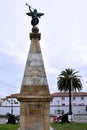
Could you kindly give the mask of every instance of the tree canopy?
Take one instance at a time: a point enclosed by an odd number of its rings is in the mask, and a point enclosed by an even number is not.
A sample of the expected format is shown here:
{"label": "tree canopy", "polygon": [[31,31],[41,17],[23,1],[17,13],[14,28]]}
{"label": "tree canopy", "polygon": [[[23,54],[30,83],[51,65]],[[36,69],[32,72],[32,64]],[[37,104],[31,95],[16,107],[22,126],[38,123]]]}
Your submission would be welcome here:
{"label": "tree canopy", "polygon": [[57,80],[57,84],[58,90],[63,91],[69,91],[70,88],[74,90],[74,91],[78,91],[76,90],[80,91],[82,88],[81,78],[80,80],[81,76],[80,76],[76,74],[80,71],[76,71],[73,69],[67,68],[69,69],[66,69],[62,71],[61,72],[58,77]]}
{"label": "tree canopy", "polygon": [[80,76],[76,74],[80,71],[76,71],[73,69],[67,68],[69,69],[66,69],[62,71],[61,72],[58,77],[57,80],[57,84],[58,90],[63,91],[69,91],[69,114],[72,114],[72,109],[71,96],[71,92],[74,91],[78,91],[76,90],[80,91],[82,88],[81,78],[80,80],[81,76]]}

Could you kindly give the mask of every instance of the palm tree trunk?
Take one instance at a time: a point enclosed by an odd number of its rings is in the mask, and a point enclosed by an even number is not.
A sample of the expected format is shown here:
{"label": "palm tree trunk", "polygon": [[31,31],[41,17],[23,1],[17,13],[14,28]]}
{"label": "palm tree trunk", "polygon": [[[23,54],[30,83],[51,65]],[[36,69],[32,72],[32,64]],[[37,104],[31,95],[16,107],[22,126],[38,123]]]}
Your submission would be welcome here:
{"label": "palm tree trunk", "polygon": [[69,114],[72,115],[72,110],[71,97],[71,85],[69,88]]}

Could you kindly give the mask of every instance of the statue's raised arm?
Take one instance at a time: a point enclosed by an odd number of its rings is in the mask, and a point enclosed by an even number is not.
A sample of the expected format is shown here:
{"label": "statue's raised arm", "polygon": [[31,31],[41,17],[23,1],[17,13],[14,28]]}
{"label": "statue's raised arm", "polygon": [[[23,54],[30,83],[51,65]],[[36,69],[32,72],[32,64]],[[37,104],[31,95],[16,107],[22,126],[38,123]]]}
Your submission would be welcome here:
{"label": "statue's raised arm", "polygon": [[[43,15],[45,14],[43,13],[38,13],[36,9],[34,9],[29,5],[27,3],[25,4],[29,7],[29,11],[31,12],[26,13],[27,15],[32,17],[31,23],[34,27],[35,26],[39,23],[39,18]],[[32,12],[32,10],[33,10],[33,11]]]}
{"label": "statue's raised arm", "polygon": [[32,8],[33,9],[31,6],[26,3],[26,4],[29,8],[29,11],[32,12],[31,9]]}

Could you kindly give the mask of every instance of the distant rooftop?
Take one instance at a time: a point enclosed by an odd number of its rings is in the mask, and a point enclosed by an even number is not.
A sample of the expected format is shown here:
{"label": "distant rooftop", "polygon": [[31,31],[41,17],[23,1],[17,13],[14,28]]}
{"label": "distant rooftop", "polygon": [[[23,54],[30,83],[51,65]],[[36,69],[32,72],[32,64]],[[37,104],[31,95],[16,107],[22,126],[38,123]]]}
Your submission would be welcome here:
{"label": "distant rooftop", "polygon": [[[67,92],[56,92],[49,94],[53,97],[68,97],[69,95],[69,93]],[[73,92],[73,96],[87,96],[87,92]],[[21,94],[18,93],[14,93],[16,94],[12,94],[8,96],[6,96],[6,98],[0,98],[4,100],[7,98],[14,98],[15,98]]]}
{"label": "distant rooftop", "polygon": [[21,94],[18,93],[14,93],[16,94],[11,94],[10,96],[6,96],[6,98],[15,98]]}
{"label": "distant rooftop", "polygon": [[[54,97],[66,97],[67,96],[68,98],[69,94],[68,92],[54,92],[56,93],[51,93],[51,96]],[[87,96],[87,92],[73,92],[73,96]]]}

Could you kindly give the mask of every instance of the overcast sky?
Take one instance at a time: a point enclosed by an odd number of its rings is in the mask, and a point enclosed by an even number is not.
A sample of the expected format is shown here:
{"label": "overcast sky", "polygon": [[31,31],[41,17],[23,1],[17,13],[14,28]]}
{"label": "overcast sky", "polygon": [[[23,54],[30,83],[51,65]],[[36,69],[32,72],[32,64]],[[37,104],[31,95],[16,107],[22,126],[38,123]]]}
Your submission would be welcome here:
{"label": "overcast sky", "polygon": [[40,43],[46,72],[49,86],[50,90],[51,93],[57,91],[57,78],[61,71],[65,69],[66,68],[72,68],[79,72],[78,75],[82,76],[82,81],[83,87],[82,91],[86,91],[87,93],[87,0],[42,0],[44,1],[38,0],[4,0],[0,1],[0,97],[4,97],[10,95],[10,94],[19,93],[22,81],[25,66],[28,52],[29,51],[30,43],[29,34],[31,31],[32,26],[30,25],[31,18],[25,14],[29,11],[27,6],[25,4],[27,3],[38,10],[38,12],[45,13],[45,15],[41,17],[40,21],[38,26],[41,34],[41,38]]}

